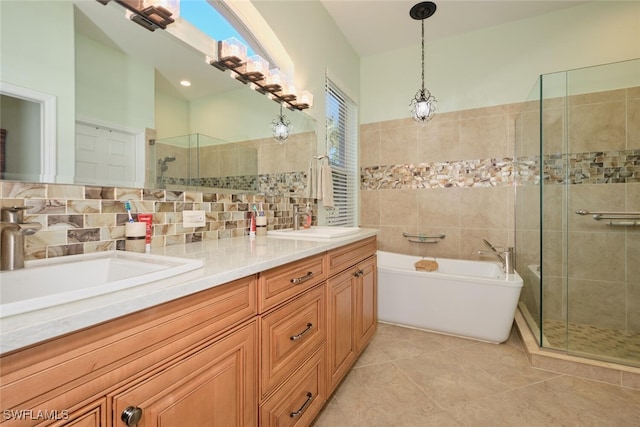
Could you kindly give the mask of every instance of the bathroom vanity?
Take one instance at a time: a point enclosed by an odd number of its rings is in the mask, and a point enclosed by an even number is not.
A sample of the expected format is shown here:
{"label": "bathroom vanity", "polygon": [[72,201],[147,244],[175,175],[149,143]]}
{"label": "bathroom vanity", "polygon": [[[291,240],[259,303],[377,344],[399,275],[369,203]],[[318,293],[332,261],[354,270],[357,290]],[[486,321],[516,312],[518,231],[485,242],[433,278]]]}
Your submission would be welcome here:
{"label": "bathroom vanity", "polygon": [[[374,230],[362,230],[359,234],[326,242],[265,238],[240,238],[221,243],[202,243],[165,248],[168,254],[205,258],[202,271],[185,274],[182,285],[175,278],[156,288],[149,284],[146,295],[124,296],[113,294],[111,298],[124,298],[119,307],[132,307],[131,300],[147,299],[152,301],[160,295],[188,294],[128,313],[33,343],[23,342],[21,347],[4,353],[0,359],[0,398],[3,414],[0,423],[8,425],[99,426],[256,426],[309,425],[324,405],[328,397],[346,374],[375,332],[377,318],[376,237]],[[104,310],[104,298],[85,309],[94,323]],[[236,260],[219,260],[216,267],[216,251],[235,254]],[[248,257],[257,261],[239,268],[232,264]],[[80,324],[70,315],[73,329]],[[226,278],[244,275],[231,281]]]}

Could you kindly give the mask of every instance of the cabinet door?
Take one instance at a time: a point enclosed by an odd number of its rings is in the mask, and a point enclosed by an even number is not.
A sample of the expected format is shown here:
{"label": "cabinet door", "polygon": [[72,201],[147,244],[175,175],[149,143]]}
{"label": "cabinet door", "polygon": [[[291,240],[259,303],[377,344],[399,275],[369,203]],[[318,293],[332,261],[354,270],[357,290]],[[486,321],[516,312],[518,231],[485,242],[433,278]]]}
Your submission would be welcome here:
{"label": "cabinet door", "polygon": [[354,271],[348,270],[327,280],[328,294],[328,316],[329,320],[328,341],[328,347],[329,395],[335,387],[350,368],[357,356],[355,329],[356,281]]}
{"label": "cabinet door", "polygon": [[68,414],[66,412],[58,415],[62,415],[62,420],[52,424],[48,427],[102,427],[106,425],[106,399],[102,398],[96,402],[72,413]]}
{"label": "cabinet door", "polygon": [[[113,400],[113,426],[127,426],[122,419],[123,413],[141,410],[141,416],[137,422],[138,427],[174,426],[187,427],[204,427],[253,426],[257,424],[257,389],[256,385],[257,353],[257,327],[254,321],[196,352],[186,356],[155,375],[114,395]],[[137,425],[133,420],[130,425]]]}
{"label": "cabinet door", "polygon": [[356,309],[356,332],[357,350],[359,354],[370,340],[376,331],[377,325],[377,271],[376,256],[374,255],[358,266],[358,277],[356,294],[357,298]]}

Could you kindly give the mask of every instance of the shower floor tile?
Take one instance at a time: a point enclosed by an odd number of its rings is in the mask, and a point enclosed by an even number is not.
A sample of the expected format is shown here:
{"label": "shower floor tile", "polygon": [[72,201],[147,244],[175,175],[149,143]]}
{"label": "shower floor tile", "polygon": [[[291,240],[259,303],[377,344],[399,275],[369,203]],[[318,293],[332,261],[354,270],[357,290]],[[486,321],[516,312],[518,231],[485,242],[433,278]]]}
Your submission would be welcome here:
{"label": "shower floor tile", "polygon": [[611,361],[622,362],[627,364],[640,365],[640,333],[636,332],[600,328],[588,325],[569,323],[568,327],[563,321],[545,320],[543,326],[543,334],[547,341],[544,345],[553,348],[567,350],[571,354],[587,354],[595,358]]}

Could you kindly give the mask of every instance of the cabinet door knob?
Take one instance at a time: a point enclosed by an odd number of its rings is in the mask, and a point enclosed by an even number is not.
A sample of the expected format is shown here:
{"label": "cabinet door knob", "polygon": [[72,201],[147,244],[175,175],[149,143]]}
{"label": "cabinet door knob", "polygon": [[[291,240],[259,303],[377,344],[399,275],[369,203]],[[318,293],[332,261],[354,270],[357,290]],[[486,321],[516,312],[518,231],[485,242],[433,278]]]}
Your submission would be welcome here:
{"label": "cabinet door knob", "polygon": [[364,271],[361,269],[359,269],[355,274],[354,272],[354,276],[357,277],[362,277],[360,276],[364,275]]}
{"label": "cabinet door knob", "polygon": [[122,412],[121,419],[128,427],[136,426],[142,416],[143,412],[141,408],[137,407],[129,406]]}

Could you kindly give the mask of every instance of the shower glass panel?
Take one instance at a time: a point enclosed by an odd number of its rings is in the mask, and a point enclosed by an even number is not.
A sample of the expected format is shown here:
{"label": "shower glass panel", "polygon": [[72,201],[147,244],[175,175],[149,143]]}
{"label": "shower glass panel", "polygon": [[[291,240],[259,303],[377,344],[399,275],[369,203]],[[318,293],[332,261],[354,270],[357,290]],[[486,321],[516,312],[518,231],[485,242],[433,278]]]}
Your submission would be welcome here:
{"label": "shower glass panel", "polygon": [[152,147],[150,163],[154,169],[156,188],[178,189],[182,190],[187,189],[194,190],[203,188],[214,189],[221,191],[244,191],[255,192],[258,188],[258,160],[257,149],[253,146],[236,143],[231,143],[198,133],[157,140]]}
{"label": "shower glass panel", "polygon": [[[521,298],[520,307],[542,347],[562,351],[572,355],[640,367],[640,218],[637,214],[640,210],[640,59],[544,75],[539,79],[516,122],[516,148],[519,177],[516,205],[517,268],[530,276]],[[594,219],[593,215],[576,215],[579,210],[623,214],[622,219]],[[537,168],[538,183],[527,183],[522,172]],[[529,267],[537,262],[541,267],[538,275]],[[539,207],[537,215],[532,212],[537,203]],[[539,222],[539,230],[535,229],[536,218]],[[536,244],[540,248],[536,258]],[[539,120],[537,129],[533,122]]]}

